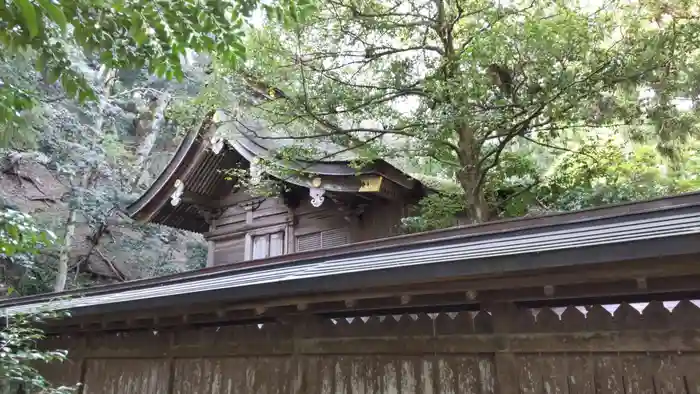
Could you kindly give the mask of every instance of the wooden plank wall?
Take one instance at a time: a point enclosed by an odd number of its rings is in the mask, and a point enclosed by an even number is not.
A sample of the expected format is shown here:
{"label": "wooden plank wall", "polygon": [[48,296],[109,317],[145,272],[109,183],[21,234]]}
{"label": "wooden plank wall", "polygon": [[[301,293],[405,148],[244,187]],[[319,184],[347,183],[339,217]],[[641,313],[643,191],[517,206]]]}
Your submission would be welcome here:
{"label": "wooden plank wall", "polygon": [[487,312],[470,312],[331,319],[301,318],[283,323],[174,330],[92,334],[53,338],[47,345],[70,348],[74,363],[50,367],[50,376],[57,381],[73,383],[79,370],[85,385],[83,394],[213,393],[322,394],[462,394],[556,393],[561,394],[617,394],[700,393],[700,309],[691,302],[682,302],[670,312],[660,303],[650,303],[642,313],[630,305],[622,305],[612,314],[601,306],[559,309],[525,310],[496,305]]}
{"label": "wooden plank wall", "polygon": [[[316,208],[305,202],[292,212],[284,204],[280,198],[267,198],[254,205],[256,209],[248,211],[241,206],[232,206],[226,209],[221,217],[217,219],[207,237],[213,240],[214,248],[213,265],[241,262],[245,260],[245,238],[247,233],[259,234],[274,230],[278,231],[283,227],[286,232],[287,253],[295,253],[296,237],[321,231],[349,227],[349,223],[343,219],[342,213],[336,209],[332,201],[328,200],[324,202],[324,206]],[[244,204],[251,201],[242,200]]]}
{"label": "wooden plank wall", "polygon": [[356,242],[382,238],[398,234],[400,222],[406,207],[400,202],[377,202],[376,206],[369,207],[360,220],[345,220],[344,215],[331,200],[327,199],[322,207],[315,208],[306,200],[292,213],[279,198],[260,199],[259,204],[253,204],[255,210],[247,210],[242,206],[255,200],[240,193],[240,200],[236,200],[239,205],[228,207],[212,226],[207,238],[211,240],[214,248],[212,265],[228,264],[245,261],[245,237],[247,233],[261,233],[269,229],[278,229],[282,226],[287,226],[287,253],[296,253],[296,237],[332,230],[344,229],[348,234],[348,242]]}
{"label": "wooden plank wall", "polygon": [[362,216],[362,220],[353,229],[353,238],[356,242],[385,238],[400,234],[401,219],[408,215],[408,206],[405,202],[399,201],[385,201],[381,202],[377,201],[375,205],[368,207]]}
{"label": "wooden plank wall", "polygon": [[[214,251],[213,256],[213,265],[217,265],[241,262],[245,260],[245,237],[247,232],[291,223],[291,218],[285,205],[278,198],[258,199],[253,199],[240,192],[240,205],[235,205],[227,208],[222,215],[212,224],[210,232],[206,237],[213,240]],[[259,202],[252,205],[253,209],[247,209],[243,206],[258,200]]]}

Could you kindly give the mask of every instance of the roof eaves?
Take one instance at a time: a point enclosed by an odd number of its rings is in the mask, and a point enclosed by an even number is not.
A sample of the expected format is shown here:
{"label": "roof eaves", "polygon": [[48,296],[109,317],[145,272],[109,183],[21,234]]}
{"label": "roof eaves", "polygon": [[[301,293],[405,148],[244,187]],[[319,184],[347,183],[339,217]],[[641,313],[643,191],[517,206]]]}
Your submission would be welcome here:
{"label": "roof eaves", "polygon": [[700,211],[700,193],[688,193],[679,195],[638,202],[618,204],[579,211],[552,214],[535,217],[509,219],[475,225],[470,225],[392,237],[376,240],[360,242],[321,251],[299,253],[250,262],[247,264],[223,265],[156,278],[142,279],[124,283],[97,286],[89,289],[68,290],[57,295],[47,295],[43,294],[18,298],[0,302],[0,306],[28,303],[58,296],[80,296],[88,294],[107,293],[130,288],[142,288],[154,285],[183,282],[206,277],[224,276],[253,269],[269,266],[292,265],[304,260],[327,258],[360,253],[379,252],[407,246],[433,245],[437,243],[491,236],[503,237],[509,234],[560,228],[575,228],[589,225],[593,223],[618,222],[651,217],[663,217],[681,213]]}
{"label": "roof eaves", "polygon": [[205,117],[198,128],[190,130],[178,147],[173,157],[165,168],[151,186],[135,201],[128,206],[126,211],[130,217],[136,219],[146,206],[150,204],[153,200],[170,181],[184,163],[183,162],[192,149],[195,143],[207,130],[211,123],[215,111],[210,111]]}
{"label": "roof eaves", "polygon": [[[700,211],[697,204],[678,207],[674,210],[669,209],[658,215],[636,213],[617,218],[600,216],[578,223],[566,223],[562,226],[546,226],[534,228],[525,231],[521,228],[500,233],[474,234],[468,237],[438,239],[431,243],[404,243],[366,252],[359,250],[343,253],[343,248],[337,249],[340,253],[328,256],[308,254],[293,256],[283,264],[224,270],[214,273],[184,277],[178,281],[152,281],[150,285],[130,288],[126,286],[114,287],[109,291],[84,291],[81,298],[51,302],[45,297],[32,297],[7,301],[0,303],[6,313],[18,313],[50,304],[53,309],[78,308],[152,298],[170,297],[199,292],[255,286],[267,284],[348,274],[369,274],[380,271],[395,270],[453,262],[479,261],[483,259],[513,257],[523,255],[541,255],[559,251],[610,245],[615,245],[681,238],[700,234]],[[606,218],[606,223],[595,223]],[[697,248],[700,253],[700,244],[696,244]],[[636,248],[629,248],[631,254]],[[493,267],[497,273],[500,267]]]}

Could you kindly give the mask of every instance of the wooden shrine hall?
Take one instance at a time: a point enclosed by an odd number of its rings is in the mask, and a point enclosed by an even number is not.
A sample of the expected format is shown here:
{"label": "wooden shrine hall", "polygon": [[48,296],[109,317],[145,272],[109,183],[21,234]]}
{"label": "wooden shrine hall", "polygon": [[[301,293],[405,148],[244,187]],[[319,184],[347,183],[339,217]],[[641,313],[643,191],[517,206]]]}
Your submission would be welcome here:
{"label": "wooden shrine hall", "polygon": [[[203,234],[209,243],[208,268],[169,276],[64,292],[5,300],[0,305],[5,317],[45,309],[70,311],[70,317],[46,323],[49,336],[42,346],[69,350],[69,362],[41,367],[49,380],[63,384],[82,383],[81,394],[260,393],[321,394],[594,393],[700,393],[700,262],[700,194],[696,193],[575,212],[502,221],[410,235],[395,235],[404,208],[428,191],[424,186],[388,163],[378,161],[359,170],[351,167],[352,156],[321,160],[282,160],[272,152],[277,141],[246,133],[218,134],[230,121],[211,113],[201,129],[188,135],[161,177],[129,210],[134,218]],[[236,165],[262,179],[274,179],[286,186],[265,197],[251,195],[220,172]],[[261,171],[257,164],[274,159],[279,166]]]}
{"label": "wooden shrine hall", "polygon": [[[200,129],[189,133],[178,149],[168,166],[145,194],[129,207],[130,215],[136,219],[203,234],[209,244],[208,266],[228,264],[310,250],[325,249],[354,242],[382,238],[396,234],[401,218],[406,215],[408,207],[425,194],[426,187],[381,159],[362,166],[352,165],[360,158],[345,148],[317,138],[288,138],[272,132],[253,119],[242,120],[229,118],[222,110],[207,115]],[[252,187],[262,184],[266,179],[269,184],[257,195],[249,192]],[[285,150],[305,154],[305,158],[291,160]],[[242,184],[241,174],[251,179]]]}

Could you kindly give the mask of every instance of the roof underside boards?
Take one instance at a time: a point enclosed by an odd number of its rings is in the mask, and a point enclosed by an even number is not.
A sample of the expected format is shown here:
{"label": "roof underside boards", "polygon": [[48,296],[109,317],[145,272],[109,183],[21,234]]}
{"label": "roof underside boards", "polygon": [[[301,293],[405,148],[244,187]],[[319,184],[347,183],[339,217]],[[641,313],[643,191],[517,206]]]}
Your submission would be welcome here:
{"label": "roof underside boards", "polygon": [[[209,228],[202,214],[202,208],[212,208],[218,198],[231,192],[236,186],[236,180],[227,180],[225,176],[221,171],[235,167],[240,161],[240,156],[234,151],[224,150],[218,155],[207,149],[203,139],[198,139],[190,146],[196,153],[191,156],[198,162],[193,167],[187,168],[180,168],[171,172],[170,182],[159,185],[161,189],[154,194],[155,200],[145,206],[154,205],[153,210],[144,219],[154,223],[198,233],[206,232]],[[184,197],[182,202],[176,206],[172,206],[168,201],[176,179],[180,179],[184,184],[184,190],[189,194],[193,194],[200,197],[197,202],[189,201]],[[139,219],[139,211],[133,213],[132,217]]]}
{"label": "roof underside boards", "polygon": [[[686,207],[676,210],[667,211],[662,215],[645,214],[628,216],[601,222],[595,220],[566,228],[546,227],[508,233],[479,235],[460,239],[443,240],[432,244],[410,244],[364,253],[352,253],[296,261],[285,265],[260,267],[235,271],[227,275],[195,278],[175,283],[167,283],[135,289],[118,289],[113,291],[91,295],[88,289],[81,298],[66,299],[51,301],[48,297],[29,303],[20,299],[0,303],[4,314],[22,313],[44,308],[71,310],[73,314],[98,308],[104,312],[127,304],[137,308],[152,307],[176,298],[194,299],[206,293],[214,297],[225,293],[235,301],[242,301],[264,290],[268,296],[277,295],[284,289],[312,293],[352,286],[359,288],[381,279],[387,285],[400,285],[412,280],[426,281],[441,280],[452,277],[510,273],[528,269],[552,268],[653,257],[700,253],[700,211],[695,207]],[[409,272],[419,276],[405,277]],[[355,278],[359,282],[351,282],[347,278]]]}
{"label": "roof underside boards", "polygon": [[[168,185],[172,188],[173,179],[179,176],[178,171],[182,171],[182,164],[193,160],[197,150],[192,147],[201,143],[201,136],[202,130],[191,130],[185,137],[178,147],[173,157],[168,164],[148,190],[137,200],[128,207],[129,216],[135,217],[143,211],[150,211],[147,206],[153,204],[157,199],[157,195]],[[202,128],[208,127],[203,123]]]}
{"label": "roof underside boards", "polygon": [[199,234],[209,231],[209,225],[204,219],[200,210],[192,204],[184,202],[176,206],[169,204],[164,205],[150,220],[150,222],[163,225],[169,227],[188,231]]}

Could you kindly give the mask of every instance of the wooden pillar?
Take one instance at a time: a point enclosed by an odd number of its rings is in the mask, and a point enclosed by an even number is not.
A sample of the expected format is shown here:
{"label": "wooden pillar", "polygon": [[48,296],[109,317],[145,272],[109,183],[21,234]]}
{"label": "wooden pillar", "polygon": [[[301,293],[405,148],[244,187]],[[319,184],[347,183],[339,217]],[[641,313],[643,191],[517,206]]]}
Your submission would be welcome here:
{"label": "wooden pillar", "polygon": [[215,264],[215,258],[214,260],[215,252],[215,242],[213,241],[207,241],[208,249],[206,267],[213,267]]}
{"label": "wooden pillar", "polygon": [[[207,256],[206,267],[213,267],[215,264],[215,251],[216,243],[208,238],[207,234],[204,234],[207,243],[208,251]],[[212,219],[209,223],[209,234],[213,234],[216,229],[216,219]]]}
{"label": "wooden pillar", "polygon": [[[166,355],[168,372],[167,379],[166,394],[174,394],[176,385],[176,360],[172,354]],[[168,333],[168,340],[170,345],[169,350],[175,348],[176,338],[176,331],[172,331]]]}
{"label": "wooden pillar", "polygon": [[288,316],[278,321],[278,324],[282,324],[288,327],[285,331],[289,333],[291,339],[293,344],[292,354],[289,355],[291,368],[290,372],[289,391],[292,394],[304,394],[311,391],[309,385],[313,384],[310,380],[309,372],[316,372],[307,369],[299,344],[299,342],[307,338],[314,337],[315,321],[318,317],[303,314]]}
{"label": "wooden pillar", "polygon": [[517,330],[516,324],[517,308],[513,303],[496,303],[487,306],[487,310],[492,313],[493,330],[496,340],[497,348],[494,355],[495,377],[495,394],[519,394],[519,389],[518,372],[516,366],[515,354],[512,352],[510,344],[510,335]]}

